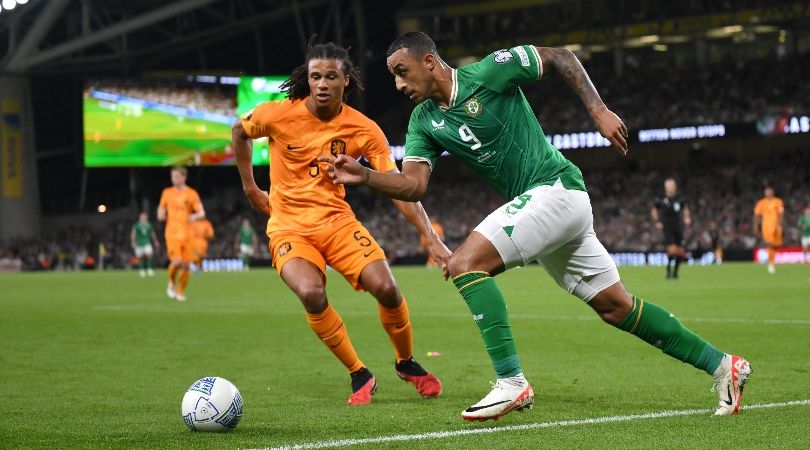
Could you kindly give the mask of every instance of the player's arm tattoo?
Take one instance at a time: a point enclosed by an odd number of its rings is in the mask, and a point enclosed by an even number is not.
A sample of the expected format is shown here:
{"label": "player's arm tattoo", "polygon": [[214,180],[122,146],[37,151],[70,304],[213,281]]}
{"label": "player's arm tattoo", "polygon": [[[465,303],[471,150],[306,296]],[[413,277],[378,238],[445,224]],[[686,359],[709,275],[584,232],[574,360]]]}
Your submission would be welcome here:
{"label": "player's arm tattoo", "polygon": [[571,89],[576,93],[590,113],[606,107],[584,68],[574,53],[569,50],[564,48],[536,47],[541,59],[543,66],[543,73],[548,73],[549,70],[554,70],[561,75]]}

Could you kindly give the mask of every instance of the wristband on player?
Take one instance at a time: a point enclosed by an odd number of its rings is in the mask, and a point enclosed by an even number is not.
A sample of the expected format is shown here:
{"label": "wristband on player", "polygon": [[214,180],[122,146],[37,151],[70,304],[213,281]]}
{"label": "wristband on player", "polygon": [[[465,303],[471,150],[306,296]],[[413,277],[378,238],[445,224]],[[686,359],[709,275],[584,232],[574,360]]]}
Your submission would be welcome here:
{"label": "wristband on player", "polygon": [[366,169],[364,173],[361,183],[362,184],[366,184],[368,181],[370,177],[371,169],[367,168]]}

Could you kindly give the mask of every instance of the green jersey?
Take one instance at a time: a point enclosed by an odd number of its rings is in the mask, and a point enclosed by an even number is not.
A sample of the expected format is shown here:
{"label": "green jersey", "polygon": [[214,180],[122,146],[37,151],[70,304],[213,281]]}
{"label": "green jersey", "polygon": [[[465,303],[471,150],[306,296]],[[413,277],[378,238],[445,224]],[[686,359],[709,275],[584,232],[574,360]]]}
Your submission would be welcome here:
{"label": "green jersey", "polygon": [[798,224],[799,226],[802,230],[802,237],[810,237],[810,215],[803,215],[799,220]]}
{"label": "green jersey", "polygon": [[150,222],[143,223],[139,221],[133,225],[133,230],[135,234],[135,242],[136,246],[141,247],[151,244],[151,239],[153,231],[153,228]]}
{"label": "green jersey", "polygon": [[404,161],[416,161],[427,162],[433,168],[437,159],[445,150],[461,160],[506,198],[513,198],[536,186],[554,184],[558,179],[567,189],[586,190],[581,171],[561,154],[547,139],[535,115],[518,84],[525,81],[538,80],[542,75],[542,64],[535,48],[529,44],[506,50],[498,50],[478,62],[452,71],[452,88],[448,109],[441,108],[431,99],[421,102],[412,112],[408,128]]}
{"label": "green jersey", "polygon": [[247,227],[241,226],[238,232],[240,244],[247,245],[253,245],[253,237],[255,232],[252,226],[248,225]]}

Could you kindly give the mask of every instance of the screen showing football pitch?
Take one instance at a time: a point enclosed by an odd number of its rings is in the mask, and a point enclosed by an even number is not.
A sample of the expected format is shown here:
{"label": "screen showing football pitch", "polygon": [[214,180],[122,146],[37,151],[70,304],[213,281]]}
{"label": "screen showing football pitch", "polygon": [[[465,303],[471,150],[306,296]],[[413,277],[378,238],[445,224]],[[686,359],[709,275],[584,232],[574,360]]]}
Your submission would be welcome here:
{"label": "screen showing football pitch", "polygon": [[[239,116],[255,108],[259,104],[264,102],[282,100],[286,98],[286,94],[281,91],[281,85],[289,77],[285,76],[242,76],[240,79],[237,89],[237,108]],[[269,146],[267,138],[254,139],[253,154],[254,164],[269,164]]]}
{"label": "screen showing football pitch", "polygon": [[[191,165],[234,165],[235,160],[231,143],[231,127],[238,117],[237,96],[239,100],[239,111],[247,111],[264,101],[286,98],[278,88],[286,77],[224,77],[199,75],[167,79],[110,80],[88,82],[83,93],[84,139],[84,163],[86,167],[121,167]],[[253,162],[258,165],[268,165],[268,151],[266,140],[255,143]]]}

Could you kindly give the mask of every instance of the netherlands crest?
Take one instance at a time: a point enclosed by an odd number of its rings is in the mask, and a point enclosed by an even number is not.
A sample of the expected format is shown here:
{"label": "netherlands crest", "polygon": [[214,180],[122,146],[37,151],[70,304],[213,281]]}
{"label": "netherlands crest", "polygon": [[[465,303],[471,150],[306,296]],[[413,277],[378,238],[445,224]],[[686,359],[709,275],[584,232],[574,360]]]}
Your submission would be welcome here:
{"label": "netherlands crest", "polygon": [[330,147],[330,153],[335,157],[342,154],[346,155],[346,151],[347,143],[340,139],[336,139],[331,142]]}

